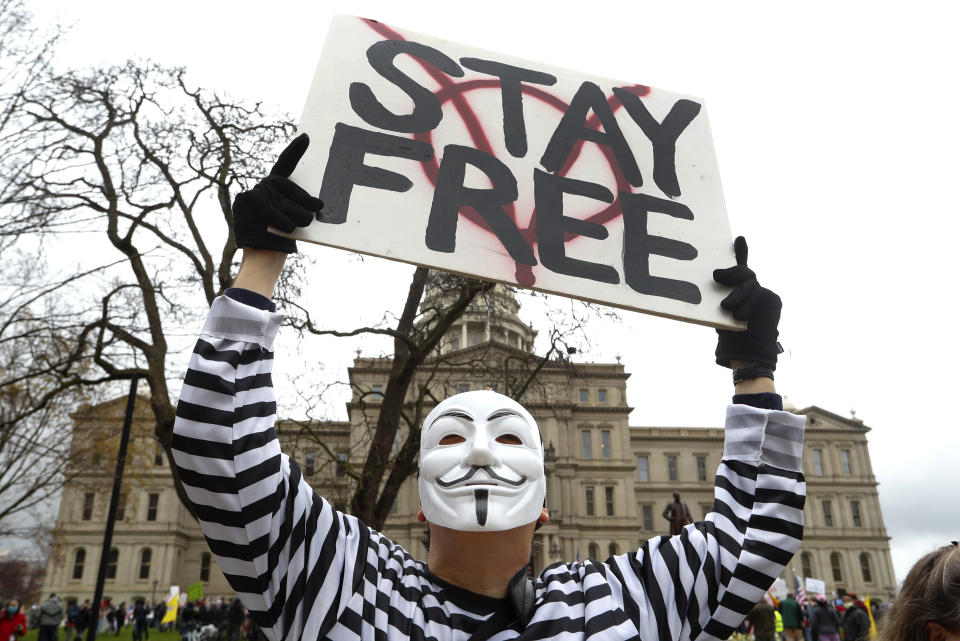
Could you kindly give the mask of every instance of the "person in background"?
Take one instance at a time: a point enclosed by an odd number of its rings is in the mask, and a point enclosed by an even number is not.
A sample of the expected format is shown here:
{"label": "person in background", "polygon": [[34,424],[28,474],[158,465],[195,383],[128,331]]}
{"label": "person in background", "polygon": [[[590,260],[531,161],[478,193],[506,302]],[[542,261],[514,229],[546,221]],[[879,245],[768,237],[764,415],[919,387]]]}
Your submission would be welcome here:
{"label": "person in background", "polygon": [[863,602],[857,599],[856,595],[851,593],[843,596],[842,600],[845,610],[841,622],[844,641],[865,641],[869,638],[870,624],[870,620]]}
{"label": "person in background", "polygon": [[814,606],[811,611],[810,620],[810,625],[813,641],[840,641],[839,628],[840,630],[840,620],[835,610],[829,606],[826,600],[822,595],[818,595]]}
{"label": "person in background", "polygon": [[58,629],[64,617],[64,608],[62,603],[56,595],[51,593],[47,601],[39,608],[38,621],[39,632],[38,635],[38,641],[58,641]]}
{"label": "person in background", "polygon": [[121,602],[114,612],[115,622],[114,630],[115,636],[119,636],[119,632],[125,626],[127,615],[127,610],[125,602]]}
{"label": "person in background", "polygon": [[166,613],[166,604],[164,600],[161,600],[154,605],[154,616],[152,622],[153,626],[157,628],[160,632],[164,630],[165,626],[162,621]]}
{"label": "person in background", "polygon": [[227,614],[227,637],[228,641],[239,641],[243,621],[245,612],[242,603],[239,598],[235,598],[230,605]]}
{"label": "person in background", "polygon": [[804,635],[803,626],[804,615],[803,610],[799,603],[794,598],[794,593],[789,593],[786,598],[780,601],[779,607],[779,611],[782,617],[786,641],[802,641]]}
{"label": "person in background", "polygon": [[147,616],[151,610],[145,603],[143,599],[138,599],[134,606],[132,618],[133,628],[132,637],[133,641],[139,641],[142,639],[145,641],[149,638],[148,633],[148,623]]}
{"label": "person in background", "polygon": [[66,619],[65,626],[65,641],[72,641],[73,638],[76,632],[76,616],[80,609],[75,599],[70,599],[67,603]]}
{"label": "person in background", "polygon": [[90,608],[90,600],[85,600],[75,616],[75,628],[77,641],[83,641],[86,633],[93,620]]}
{"label": "person in background", "polygon": [[924,556],[912,567],[903,583],[897,596],[885,611],[878,634],[878,641],[960,641],[960,542],[952,541],[950,545],[944,546]]}
{"label": "person in background", "polygon": [[777,641],[775,631],[775,621],[774,608],[765,601],[761,600],[751,609],[746,618],[752,623],[754,631],[754,636],[756,641]]}
{"label": "person in background", "polygon": [[27,630],[27,623],[26,618],[21,611],[20,601],[15,598],[9,601],[0,613],[0,641],[14,641],[19,637],[23,637]]}

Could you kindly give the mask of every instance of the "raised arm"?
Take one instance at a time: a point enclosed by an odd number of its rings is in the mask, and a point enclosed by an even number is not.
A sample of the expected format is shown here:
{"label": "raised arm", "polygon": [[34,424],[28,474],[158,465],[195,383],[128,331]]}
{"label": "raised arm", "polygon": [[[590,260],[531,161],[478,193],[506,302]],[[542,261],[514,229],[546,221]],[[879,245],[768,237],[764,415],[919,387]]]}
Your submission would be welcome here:
{"label": "raised arm", "polygon": [[780,574],[802,542],[805,489],[801,463],[805,418],[782,411],[782,400],[776,393],[772,377],[779,349],[777,327],[780,314],[780,298],[758,285],[753,272],[746,267],[746,243],[739,237],[736,244],[738,266],[715,272],[717,282],[735,287],[721,305],[749,324],[746,332],[719,332],[716,362],[734,370],[735,390],[734,403],[727,410],[723,458],[716,475],[714,505],[703,521],[686,526],[681,534],[648,540],[638,552],[610,559],[608,578],[618,585],[627,617],[638,624],[641,639],[726,639]]}
{"label": "raised arm", "polygon": [[351,594],[358,551],[365,551],[368,530],[335,510],[306,484],[296,463],[281,452],[275,428],[276,402],[271,377],[273,361],[272,345],[282,319],[269,300],[288,254],[296,249],[294,241],[266,232],[267,225],[287,231],[310,223],[322,203],[301,191],[286,178],[307,146],[303,136],[285,150],[270,176],[250,191],[240,194],[234,204],[234,234],[244,253],[235,287],[215,300],[191,359],[178,404],[172,452],[185,490],[217,562],[258,625],[271,641],[321,637],[343,607],[339,594]]}

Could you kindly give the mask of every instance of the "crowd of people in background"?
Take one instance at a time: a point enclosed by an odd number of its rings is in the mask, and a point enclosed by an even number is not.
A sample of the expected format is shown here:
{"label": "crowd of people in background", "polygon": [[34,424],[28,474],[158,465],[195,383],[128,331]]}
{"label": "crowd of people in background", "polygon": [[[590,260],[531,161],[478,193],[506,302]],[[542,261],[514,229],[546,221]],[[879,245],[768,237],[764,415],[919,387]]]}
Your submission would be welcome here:
{"label": "crowd of people in background", "polygon": [[123,629],[130,629],[133,641],[149,641],[151,630],[161,631],[178,630],[182,641],[266,641],[239,599],[225,600],[220,598],[190,602],[179,608],[174,621],[163,623],[168,608],[163,600],[151,605],[141,598],[129,605],[125,601],[115,605],[108,599],[104,599],[98,615],[88,599],[80,603],[72,599],[64,605],[55,594],[42,604],[33,606],[24,614],[19,599],[9,599],[0,613],[0,641],[15,641],[26,634],[28,629],[38,629],[38,641],[84,641],[91,627],[97,624],[96,637],[118,637]]}
{"label": "crowd of people in background", "polygon": [[888,603],[870,602],[869,606],[855,594],[843,592],[837,599],[829,600],[822,594],[798,602],[793,593],[781,600],[762,601],[755,606],[735,635],[741,641],[752,637],[756,641],[960,641],[960,542],[953,541],[920,559],[909,572],[896,598]]}
{"label": "crowd of people in background", "polygon": [[[960,639],[960,543],[954,541],[920,559],[910,571],[894,601],[883,604],[871,602],[869,607],[854,593],[844,593],[833,601],[820,594],[799,602],[792,593],[782,600],[762,601],[755,606],[733,638],[744,641],[751,637],[756,641],[953,641]],[[143,598],[128,606],[125,602],[115,606],[107,598],[97,614],[88,599],[81,604],[71,600],[65,606],[55,594],[41,604],[33,606],[25,616],[18,598],[9,599],[0,610],[0,641],[16,641],[26,634],[28,628],[38,628],[38,641],[60,641],[59,628],[64,627],[64,641],[82,641],[90,627],[100,621],[96,634],[119,636],[121,629],[132,626],[133,641],[149,641],[149,630],[179,630],[182,641],[265,641],[263,634],[253,622],[239,599],[190,602],[179,608],[175,622],[162,623],[167,608],[163,601],[148,605]]]}
{"label": "crowd of people in background", "polygon": [[884,612],[884,605],[871,603],[870,608],[854,594],[846,594],[830,602],[822,595],[799,602],[792,593],[782,600],[771,598],[756,604],[749,614],[738,632],[741,639],[751,634],[756,641],[869,641],[871,632],[871,618],[879,624]]}

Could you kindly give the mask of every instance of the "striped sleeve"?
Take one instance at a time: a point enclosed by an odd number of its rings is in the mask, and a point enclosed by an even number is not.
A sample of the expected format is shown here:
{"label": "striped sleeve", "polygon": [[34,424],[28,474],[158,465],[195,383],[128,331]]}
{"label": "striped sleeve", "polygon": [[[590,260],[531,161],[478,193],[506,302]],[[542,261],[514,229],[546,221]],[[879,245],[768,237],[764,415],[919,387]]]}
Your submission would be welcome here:
{"label": "striped sleeve", "polygon": [[681,639],[710,640],[728,638],[789,562],[802,541],[803,511],[806,490],[801,463],[805,417],[742,405],[730,405],[727,413],[724,454],[716,476],[714,505],[703,521],[686,526],[680,535],[659,537],[646,542],[637,552],[610,558],[607,576],[628,617],[636,623],[642,639],[665,641]]}
{"label": "striped sleeve", "polygon": [[254,308],[227,297],[216,298],[191,358],[177,408],[172,453],[186,494],[192,504],[207,542],[225,576],[270,641],[322,637],[342,611],[357,582],[359,550],[366,550],[370,531],[352,517],[343,515],[313,492],[302,477],[298,465],[281,452],[275,429],[276,403],[271,378],[273,359],[272,344],[283,317],[279,314]]}

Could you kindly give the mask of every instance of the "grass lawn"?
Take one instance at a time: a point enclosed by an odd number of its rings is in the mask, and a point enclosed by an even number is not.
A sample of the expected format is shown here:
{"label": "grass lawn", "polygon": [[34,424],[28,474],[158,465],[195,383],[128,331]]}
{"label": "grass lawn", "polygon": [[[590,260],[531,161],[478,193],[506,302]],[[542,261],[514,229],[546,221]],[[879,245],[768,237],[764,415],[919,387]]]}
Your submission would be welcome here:
{"label": "grass lawn", "polygon": [[[180,637],[180,633],[175,630],[160,632],[152,628],[148,630],[149,637],[149,641],[179,641]],[[112,632],[108,633],[101,632],[97,638],[100,641],[132,641],[132,625],[131,626],[121,629],[118,636],[114,636]],[[38,629],[27,630],[26,636],[22,637],[22,641],[37,641]],[[65,637],[65,631],[62,627],[59,631],[58,641],[64,641]]]}

